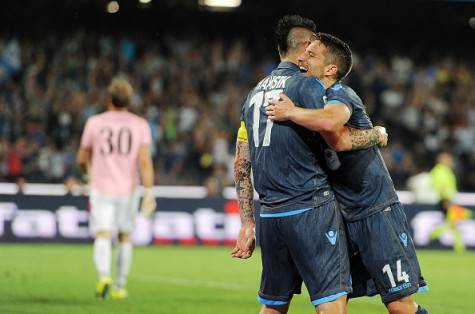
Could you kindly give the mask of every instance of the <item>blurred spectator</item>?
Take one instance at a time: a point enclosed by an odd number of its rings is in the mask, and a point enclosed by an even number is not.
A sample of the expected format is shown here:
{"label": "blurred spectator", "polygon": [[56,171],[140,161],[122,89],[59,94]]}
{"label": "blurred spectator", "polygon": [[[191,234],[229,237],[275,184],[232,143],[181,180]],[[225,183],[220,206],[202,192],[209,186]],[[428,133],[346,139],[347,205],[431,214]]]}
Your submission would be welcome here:
{"label": "blurred spectator", "polygon": [[205,182],[205,186],[207,189],[207,197],[210,198],[218,198],[222,197],[222,188],[219,183],[219,180],[215,177],[209,177]]}
{"label": "blurred spectator", "polygon": [[26,184],[25,178],[21,177],[18,177],[15,182],[17,187],[17,194],[24,194],[25,190],[25,182]]}
{"label": "blurred spectator", "polygon": [[[218,167],[226,175],[223,185],[232,184],[229,176],[241,107],[249,89],[276,65],[276,59],[263,52],[262,45],[254,45],[241,40],[200,38],[191,36],[178,38],[162,34],[159,42],[145,36],[94,34],[79,31],[62,37],[51,35],[47,38],[29,39],[0,38],[0,59],[11,65],[8,71],[0,67],[0,181],[7,180],[15,181],[18,176],[24,176],[28,182],[62,182],[73,174],[71,162],[84,122],[92,115],[104,110],[105,96],[103,91],[113,76],[122,76],[131,81],[136,89],[133,110],[146,118],[152,130],[154,163],[162,175],[159,184],[180,184],[203,185]],[[424,171],[433,163],[438,151],[449,150],[459,166],[455,174],[460,174],[459,189],[475,191],[475,101],[475,86],[474,63],[449,56],[429,57],[421,63],[416,50],[411,55],[394,54],[385,56],[372,53],[355,53],[355,65],[347,81],[362,97],[375,124],[385,124],[390,135],[389,147],[382,152],[397,188],[406,189],[407,178]]]}
{"label": "blurred spectator", "polygon": [[16,179],[22,175],[24,166],[23,163],[22,153],[21,152],[22,148],[21,146],[22,144],[19,139],[16,143],[10,143],[9,149],[8,149],[6,157],[7,163],[7,178],[12,181],[16,181]]}
{"label": "blurred spectator", "polygon": [[66,190],[66,194],[76,196],[84,194],[80,181],[74,178],[74,177],[68,176],[70,177],[67,177],[64,183]]}

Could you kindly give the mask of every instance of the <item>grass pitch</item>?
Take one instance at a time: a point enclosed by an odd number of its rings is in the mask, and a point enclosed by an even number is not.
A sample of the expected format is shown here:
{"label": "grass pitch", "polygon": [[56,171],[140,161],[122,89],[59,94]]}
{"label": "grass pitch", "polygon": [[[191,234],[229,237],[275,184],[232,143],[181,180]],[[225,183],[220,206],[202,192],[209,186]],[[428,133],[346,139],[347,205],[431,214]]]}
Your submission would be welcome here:
{"label": "grass pitch", "polygon": [[[110,313],[127,313],[194,314],[247,314],[258,313],[260,307],[257,302],[256,297],[260,274],[260,255],[259,250],[251,259],[244,261],[230,258],[228,254],[230,248],[188,247],[147,247],[135,249],[133,264],[128,286],[129,298],[122,300],[109,300],[103,301],[95,299],[94,294],[96,275],[92,259],[92,245],[0,245],[0,314],[16,313],[20,314],[39,313],[43,314]],[[475,305],[473,301],[475,294],[475,252],[459,255],[446,251],[419,251],[419,257],[424,274],[430,286],[429,293],[417,295],[416,300],[429,309],[431,314],[444,314],[475,313]],[[386,312],[378,297],[349,301],[349,314],[377,314]],[[307,294],[294,297],[289,313],[314,313]]]}

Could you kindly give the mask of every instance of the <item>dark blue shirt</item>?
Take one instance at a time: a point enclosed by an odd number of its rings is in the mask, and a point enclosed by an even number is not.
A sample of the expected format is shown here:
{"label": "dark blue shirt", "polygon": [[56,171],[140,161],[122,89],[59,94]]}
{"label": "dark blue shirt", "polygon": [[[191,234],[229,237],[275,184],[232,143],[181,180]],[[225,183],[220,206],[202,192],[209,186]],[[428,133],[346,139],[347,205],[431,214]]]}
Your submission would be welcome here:
{"label": "dark blue shirt", "polygon": [[[336,153],[324,146],[324,151],[327,167],[327,173],[334,192],[342,208],[342,212],[345,220],[350,221],[359,220],[383,209],[398,200],[392,181],[383,159],[377,146],[366,149]],[[326,90],[327,104],[342,103],[347,105],[351,112],[351,116],[347,124],[350,128],[369,129],[373,127],[372,123],[365,110],[365,106],[360,98],[350,87],[338,83]]]}
{"label": "dark blue shirt", "polygon": [[269,99],[277,99],[282,91],[298,106],[309,108],[322,108],[324,104],[325,89],[322,83],[315,78],[307,77],[301,74],[297,65],[289,62],[282,62],[270,75],[265,78],[250,92],[242,109],[241,120],[245,122],[248,138],[253,172],[254,186],[259,195],[261,206],[261,213],[289,213],[321,205],[334,197],[325,174],[321,168],[322,158],[320,147],[322,139],[318,134],[290,122],[273,122],[266,117],[265,110]]}

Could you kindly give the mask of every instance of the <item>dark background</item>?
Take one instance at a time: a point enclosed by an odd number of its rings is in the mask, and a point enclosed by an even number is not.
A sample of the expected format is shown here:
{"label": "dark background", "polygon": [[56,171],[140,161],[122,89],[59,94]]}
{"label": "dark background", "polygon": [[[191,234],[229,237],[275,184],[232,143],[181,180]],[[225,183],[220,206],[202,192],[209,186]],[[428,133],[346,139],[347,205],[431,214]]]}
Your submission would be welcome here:
{"label": "dark background", "polygon": [[148,4],[142,4],[135,0],[119,0],[120,10],[117,14],[108,14],[105,10],[108,0],[10,0],[2,1],[0,15],[0,31],[5,35],[44,37],[52,32],[65,35],[80,28],[90,32],[101,32],[121,34],[153,34],[159,40],[163,33],[179,35],[194,35],[206,37],[214,37],[245,38],[267,49],[273,49],[274,45],[272,35],[274,26],[279,18],[286,14],[293,13],[300,14],[313,18],[321,31],[330,32],[343,38],[358,50],[375,50],[381,53],[400,51],[404,52],[425,49],[427,54],[421,57],[421,61],[434,54],[454,53],[460,56],[469,56],[474,54],[475,30],[469,26],[469,18],[475,15],[475,1],[306,1],[302,0],[284,1],[258,0],[243,0],[240,7],[230,12],[213,12],[200,7],[196,0],[155,0]]}

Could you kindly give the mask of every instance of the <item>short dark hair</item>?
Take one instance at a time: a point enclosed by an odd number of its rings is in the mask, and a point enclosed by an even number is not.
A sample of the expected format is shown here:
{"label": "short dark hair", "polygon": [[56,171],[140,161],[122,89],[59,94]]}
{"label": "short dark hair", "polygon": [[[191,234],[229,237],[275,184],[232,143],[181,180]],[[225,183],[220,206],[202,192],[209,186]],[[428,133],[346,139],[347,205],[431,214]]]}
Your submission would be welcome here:
{"label": "short dark hair", "polygon": [[279,52],[282,55],[286,55],[291,45],[289,42],[289,34],[292,29],[297,27],[304,28],[314,33],[316,32],[316,25],[311,19],[303,17],[299,15],[286,15],[278,21],[275,33],[277,43]]}
{"label": "short dark hair", "polygon": [[317,39],[327,48],[330,55],[330,59],[328,62],[332,64],[336,64],[338,68],[337,75],[337,79],[340,80],[346,77],[351,70],[352,66],[352,53],[349,45],[342,40],[332,35],[326,33],[319,32],[317,35]]}

